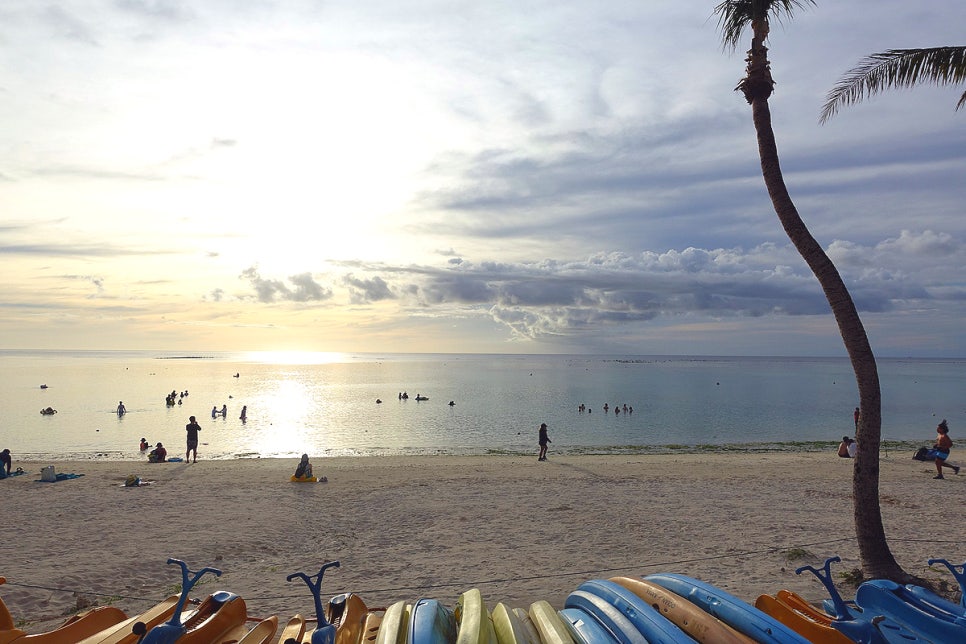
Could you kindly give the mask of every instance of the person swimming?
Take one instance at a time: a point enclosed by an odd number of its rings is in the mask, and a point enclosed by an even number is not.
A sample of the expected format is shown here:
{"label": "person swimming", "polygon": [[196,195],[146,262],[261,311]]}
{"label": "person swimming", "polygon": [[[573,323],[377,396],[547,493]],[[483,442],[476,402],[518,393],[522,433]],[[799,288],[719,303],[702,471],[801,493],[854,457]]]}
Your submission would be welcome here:
{"label": "person swimming", "polygon": [[142,452],[150,448],[150,446],[146,439],[147,438],[142,437],[140,441],[140,445],[139,448]]}

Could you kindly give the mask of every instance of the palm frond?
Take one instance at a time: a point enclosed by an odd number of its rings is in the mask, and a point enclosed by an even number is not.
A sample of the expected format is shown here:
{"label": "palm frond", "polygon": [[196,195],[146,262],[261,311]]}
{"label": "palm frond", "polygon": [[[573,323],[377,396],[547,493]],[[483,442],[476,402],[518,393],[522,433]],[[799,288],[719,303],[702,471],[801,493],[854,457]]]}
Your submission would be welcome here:
{"label": "palm frond", "polygon": [[[925,83],[931,83],[941,86],[962,83],[966,78],[966,47],[939,47],[922,49],[896,49],[870,55],[843,76],[828,95],[819,120],[824,123],[836,113],[840,107],[857,103],[865,98],[889,89],[906,88]],[[966,103],[965,93],[957,105],[957,110]]]}
{"label": "palm frond", "polygon": [[744,29],[754,22],[774,19],[780,23],[784,17],[790,18],[796,9],[803,9],[808,6],[816,4],[816,0],[724,0],[714,8],[713,13],[718,16],[718,27],[721,33],[724,48],[733,50],[737,47]]}

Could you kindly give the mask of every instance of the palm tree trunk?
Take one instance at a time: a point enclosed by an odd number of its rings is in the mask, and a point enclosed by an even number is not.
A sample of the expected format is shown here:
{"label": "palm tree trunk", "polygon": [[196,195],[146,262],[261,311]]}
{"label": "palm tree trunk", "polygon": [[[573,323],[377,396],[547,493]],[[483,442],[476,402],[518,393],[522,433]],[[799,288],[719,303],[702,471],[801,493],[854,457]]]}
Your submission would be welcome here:
{"label": "palm tree trunk", "polygon": [[850,359],[858,387],[861,415],[856,437],[858,447],[853,470],[853,512],[856,535],[863,571],[866,576],[891,579],[903,583],[914,578],[904,571],[894,559],[886,540],[879,503],[879,454],[881,430],[881,409],[880,388],[875,358],[865,330],[849,292],[836,268],[800,217],[787,191],[780,166],[767,98],[752,98],[751,103],[764,181],[777,215],[786,233],[818,280],[829,303]]}

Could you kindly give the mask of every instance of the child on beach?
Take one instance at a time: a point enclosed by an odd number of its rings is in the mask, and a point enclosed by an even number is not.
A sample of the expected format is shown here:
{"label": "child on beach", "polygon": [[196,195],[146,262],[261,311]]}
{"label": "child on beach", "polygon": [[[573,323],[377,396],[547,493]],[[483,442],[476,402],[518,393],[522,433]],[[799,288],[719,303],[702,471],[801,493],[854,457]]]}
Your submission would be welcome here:
{"label": "child on beach", "polygon": [[948,425],[946,419],[943,419],[937,427],[937,436],[935,445],[936,455],[935,461],[937,472],[935,479],[944,479],[942,468],[947,467],[953,469],[955,474],[959,473],[960,467],[952,465],[946,462],[948,458],[952,446],[952,442],[948,435]]}
{"label": "child on beach", "polygon": [[548,436],[546,423],[541,423],[539,430],[539,436],[538,441],[540,449],[539,452],[538,461],[547,461],[546,456],[548,445],[551,441]]}

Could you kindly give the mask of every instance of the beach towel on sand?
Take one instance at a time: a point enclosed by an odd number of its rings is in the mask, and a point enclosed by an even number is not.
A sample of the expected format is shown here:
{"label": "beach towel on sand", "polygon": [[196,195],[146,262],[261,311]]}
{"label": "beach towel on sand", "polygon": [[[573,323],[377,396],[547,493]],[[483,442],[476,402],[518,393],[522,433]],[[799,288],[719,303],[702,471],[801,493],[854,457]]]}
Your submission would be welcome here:
{"label": "beach towel on sand", "polygon": [[38,479],[34,482],[57,482],[74,479],[84,476],[84,474],[64,473],[57,473],[55,480],[51,481],[45,481],[42,479]]}

